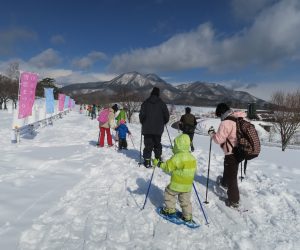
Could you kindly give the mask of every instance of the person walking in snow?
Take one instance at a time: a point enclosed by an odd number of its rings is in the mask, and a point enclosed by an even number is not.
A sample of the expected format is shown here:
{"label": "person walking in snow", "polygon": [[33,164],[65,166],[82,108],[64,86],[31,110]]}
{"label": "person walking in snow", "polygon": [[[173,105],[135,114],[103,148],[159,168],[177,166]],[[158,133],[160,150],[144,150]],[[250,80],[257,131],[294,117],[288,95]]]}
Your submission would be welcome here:
{"label": "person walking in snow", "polygon": [[116,117],[117,125],[119,125],[121,120],[125,120],[126,122],[126,112],[124,108],[120,108],[120,111]]}
{"label": "person walking in snow", "polygon": [[227,190],[228,199],[225,200],[225,204],[230,207],[238,207],[240,198],[239,194],[238,183],[237,179],[239,162],[236,158],[233,153],[233,147],[237,146],[236,122],[232,120],[225,118],[232,117],[236,118],[239,117],[246,118],[246,113],[241,111],[235,112],[231,109],[230,109],[228,105],[224,103],[219,103],[216,108],[215,114],[222,120],[216,133],[213,128],[208,129],[208,133],[212,139],[215,143],[220,145],[225,154],[224,161],[224,167],[223,176],[220,181],[220,185]]}
{"label": "person walking in snow", "polygon": [[96,104],[93,104],[91,110],[91,118],[92,120],[96,118]]}
{"label": "person walking in snow", "polygon": [[176,214],[176,201],[178,195],[178,200],[180,205],[182,209],[183,218],[182,219],[186,221],[192,221],[192,215],[191,192],[192,188],[197,165],[196,159],[189,151],[191,142],[190,137],[186,134],[181,134],[174,139],[174,147],[172,150],[174,154],[170,159],[165,162],[162,162],[157,159],[153,159],[153,165],[159,167],[166,172],[171,174],[171,181],[169,185],[165,188],[164,198],[165,206],[162,210],[162,213],[166,215],[171,216]]}
{"label": "person walking in snow", "polygon": [[92,110],[92,106],[90,105],[89,104],[87,108],[88,114],[88,116],[91,116]]}
{"label": "person walking in snow", "polygon": [[126,124],[126,120],[122,119],[121,118],[120,123],[115,129],[118,133],[119,145],[118,149],[120,150],[124,149],[127,150],[127,143],[126,136],[127,134],[131,135],[131,133],[128,128]]}
{"label": "person walking in snow", "polygon": [[192,114],[191,113],[191,109],[190,107],[186,107],[185,110],[185,114],[181,116],[179,123],[179,127],[181,131],[182,130],[184,134],[186,134],[190,137],[191,143],[191,149],[192,153],[194,150],[193,139],[195,130],[197,123],[195,116]]}
{"label": "person walking in snow", "polygon": [[151,167],[151,156],[153,150],[156,159],[161,159],[162,149],[161,140],[162,132],[163,134],[165,124],[169,121],[169,112],[166,104],[161,100],[159,96],[160,92],[160,88],[154,87],[151,93],[149,98],[148,98],[142,103],[141,108],[139,115],[139,119],[142,126],[142,135],[144,135],[144,149],[143,151],[144,165],[147,169]]}
{"label": "person walking in snow", "polygon": [[114,129],[116,127],[115,122],[115,112],[117,112],[118,108],[118,107],[116,104],[109,108],[108,120],[104,123],[103,124],[99,123],[100,133],[99,147],[104,147],[104,143],[105,135],[106,133],[107,139],[107,143],[109,147],[113,146],[112,140],[112,136],[110,130],[110,128]]}

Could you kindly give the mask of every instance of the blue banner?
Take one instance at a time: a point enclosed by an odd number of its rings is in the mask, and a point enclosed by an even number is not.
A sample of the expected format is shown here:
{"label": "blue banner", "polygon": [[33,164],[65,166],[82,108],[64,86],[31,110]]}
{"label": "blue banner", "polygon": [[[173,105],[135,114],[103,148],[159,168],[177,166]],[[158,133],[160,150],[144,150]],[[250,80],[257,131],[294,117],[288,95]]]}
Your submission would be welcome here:
{"label": "blue banner", "polygon": [[51,88],[44,88],[44,93],[46,100],[46,113],[50,114],[53,113],[54,113],[54,99],[53,90],[55,89]]}
{"label": "blue banner", "polygon": [[65,109],[68,108],[68,107],[70,96],[65,96],[64,107]]}

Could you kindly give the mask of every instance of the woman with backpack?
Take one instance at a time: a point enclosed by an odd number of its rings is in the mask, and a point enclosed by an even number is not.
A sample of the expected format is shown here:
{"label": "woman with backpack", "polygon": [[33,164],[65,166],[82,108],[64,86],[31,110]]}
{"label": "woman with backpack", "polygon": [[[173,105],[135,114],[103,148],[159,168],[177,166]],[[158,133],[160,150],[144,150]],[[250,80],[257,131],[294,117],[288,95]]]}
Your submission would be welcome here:
{"label": "woman with backpack", "polygon": [[243,118],[247,116],[245,112],[234,112],[227,104],[223,103],[219,103],[216,108],[215,115],[221,119],[221,123],[220,124],[217,132],[212,128],[208,129],[208,133],[211,137],[211,138],[215,143],[220,145],[225,154],[224,161],[224,167],[223,176],[220,181],[220,185],[227,190],[228,199],[225,202],[226,206],[237,208],[239,205],[239,199],[240,201],[239,193],[237,177],[238,173],[239,162],[233,153],[233,149],[237,144],[237,130],[236,123],[234,119],[230,119],[230,117],[236,118],[241,117]]}
{"label": "woman with backpack", "polygon": [[109,147],[113,146],[112,140],[112,136],[110,130],[110,128],[114,129],[116,127],[115,122],[115,112],[117,112],[118,108],[117,103],[110,108],[105,109],[100,112],[99,115],[98,119],[99,123],[100,132],[99,147],[104,147],[104,143],[105,135],[106,133],[107,139],[107,143]]}

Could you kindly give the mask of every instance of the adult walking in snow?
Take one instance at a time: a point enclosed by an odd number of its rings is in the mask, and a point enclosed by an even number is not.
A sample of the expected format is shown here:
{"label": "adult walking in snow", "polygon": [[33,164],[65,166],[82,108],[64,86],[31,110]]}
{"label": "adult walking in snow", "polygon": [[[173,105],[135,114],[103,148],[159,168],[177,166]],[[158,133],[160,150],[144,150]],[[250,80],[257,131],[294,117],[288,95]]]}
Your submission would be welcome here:
{"label": "adult walking in snow", "polygon": [[92,120],[96,118],[96,104],[93,104],[92,107],[91,114],[91,118]]}
{"label": "adult walking in snow", "polygon": [[164,126],[169,120],[169,112],[167,106],[161,99],[159,96],[160,92],[160,88],[154,87],[151,93],[149,98],[148,98],[142,103],[141,108],[139,115],[139,119],[142,126],[142,134],[144,137],[144,149],[143,151],[144,165],[147,169],[151,167],[151,159],[152,151],[154,151],[155,158],[160,160],[162,152],[161,137],[164,130]]}
{"label": "adult walking in snow", "polygon": [[185,110],[185,114],[181,116],[181,118],[179,122],[179,129],[183,131],[183,133],[188,135],[190,137],[191,145],[191,149],[192,153],[194,151],[193,140],[195,130],[197,123],[195,116],[192,114],[191,113],[191,109],[190,107],[186,107]]}
{"label": "adult walking in snow", "polygon": [[[107,138],[107,142],[108,146],[113,146],[112,140],[112,136],[110,130],[110,128],[114,129],[116,127],[115,120],[115,112],[117,112],[118,108],[117,103],[110,108],[109,109],[107,120],[107,121],[102,124],[103,123],[99,122],[100,134],[99,146],[102,147],[104,147],[104,143],[105,135],[106,133]],[[101,116],[101,111],[100,114]]]}
{"label": "adult walking in snow", "polygon": [[237,133],[236,122],[226,118],[231,117],[237,118],[238,117],[246,117],[246,112],[235,112],[229,108],[227,104],[223,103],[219,103],[216,108],[215,114],[222,120],[216,133],[213,128],[209,129],[208,132],[212,139],[215,143],[220,145],[225,154],[224,161],[224,167],[223,176],[220,181],[220,185],[227,190],[228,199],[224,201],[227,206],[238,207],[240,198],[239,195],[238,183],[237,179],[239,162],[236,158],[233,153],[233,149],[237,144]]}

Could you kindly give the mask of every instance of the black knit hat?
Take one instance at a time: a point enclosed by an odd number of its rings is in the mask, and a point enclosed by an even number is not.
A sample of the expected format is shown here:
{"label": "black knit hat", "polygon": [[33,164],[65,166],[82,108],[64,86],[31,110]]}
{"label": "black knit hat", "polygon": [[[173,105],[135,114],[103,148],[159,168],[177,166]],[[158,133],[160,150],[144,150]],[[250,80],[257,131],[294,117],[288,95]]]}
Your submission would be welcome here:
{"label": "black knit hat", "polygon": [[186,107],[185,110],[186,113],[189,114],[191,113],[191,108],[190,107]]}
{"label": "black knit hat", "polygon": [[226,111],[230,110],[229,106],[225,103],[219,103],[216,108],[215,115],[218,117],[222,117],[220,116],[226,112]]}
{"label": "black knit hat", "polygon": [[160,89],[157,87],[153,87],[151,94],[152,95],[159,96],[160,92]]}
{"label": "black knit hat", "polygon": [[112,108],[114,111],[115,112],[119,111],[117,110],[119,109],[117,104],[114,104],[112,107]]}

